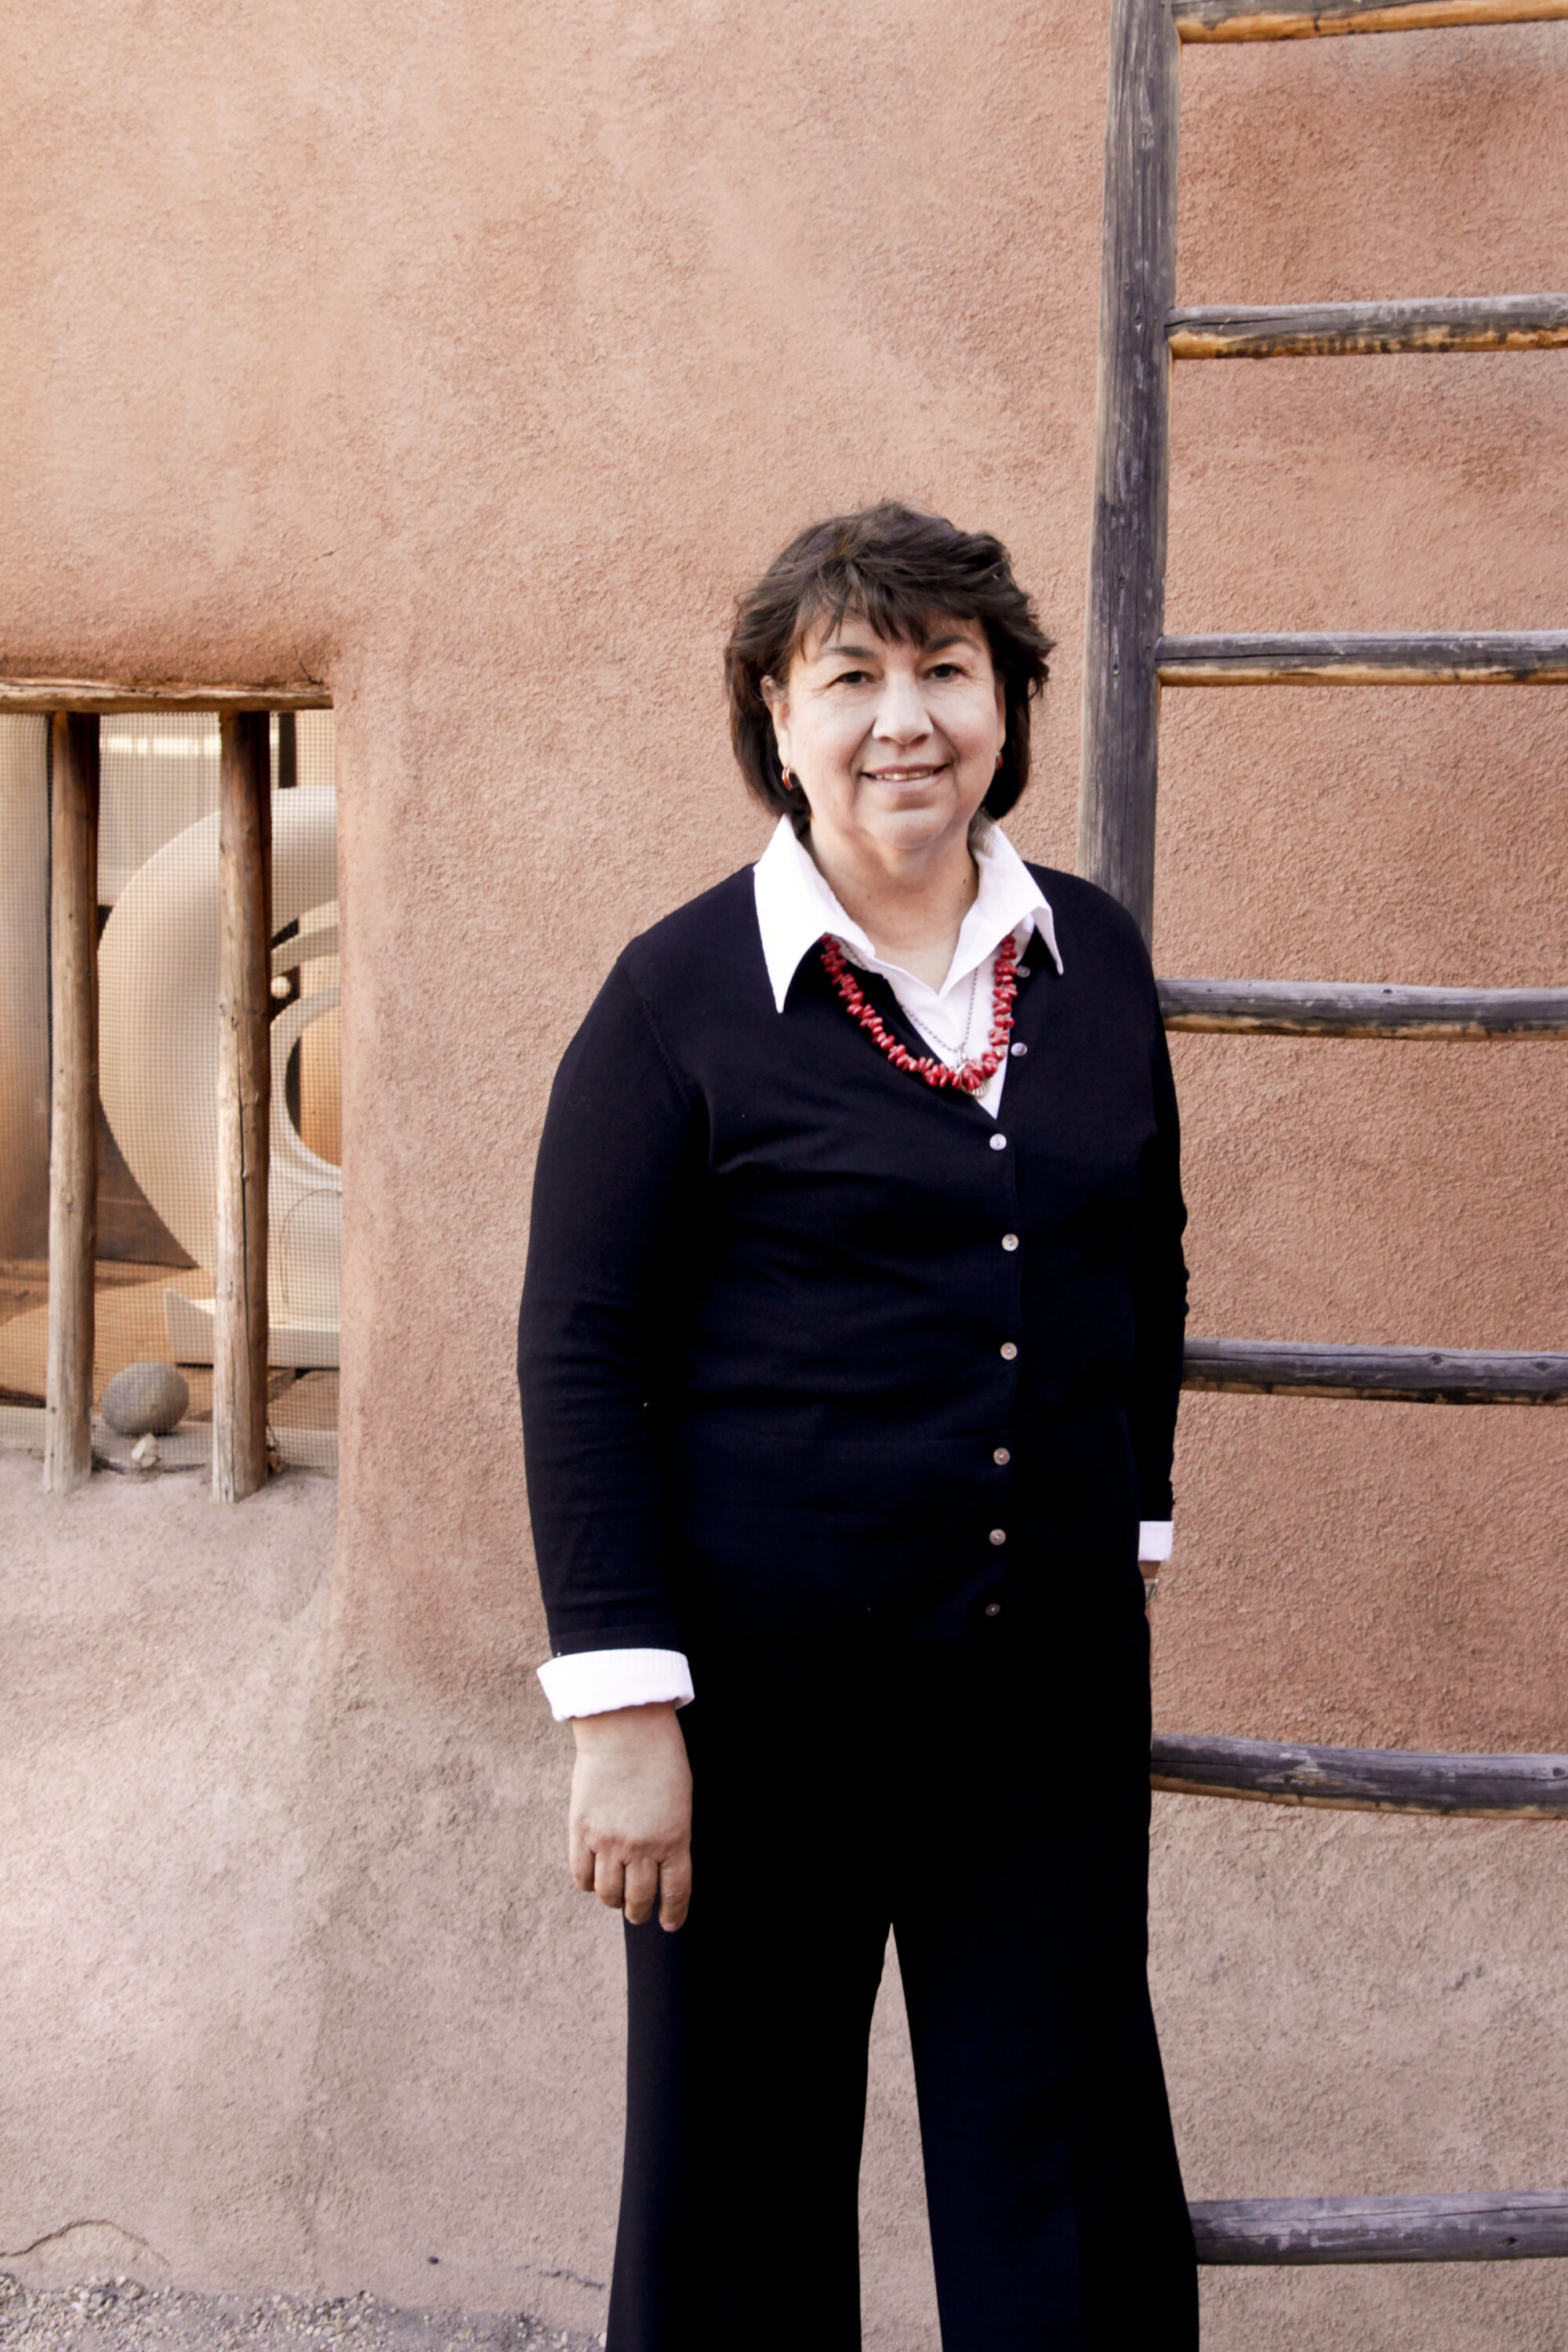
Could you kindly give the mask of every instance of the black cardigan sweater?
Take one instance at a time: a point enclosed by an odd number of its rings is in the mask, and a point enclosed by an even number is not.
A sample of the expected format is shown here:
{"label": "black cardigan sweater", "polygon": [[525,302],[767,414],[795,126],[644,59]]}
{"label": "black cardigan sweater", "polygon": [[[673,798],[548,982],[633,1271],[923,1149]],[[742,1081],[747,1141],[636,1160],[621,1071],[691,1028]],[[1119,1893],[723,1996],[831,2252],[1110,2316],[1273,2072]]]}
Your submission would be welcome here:
{"label": "black cardigan sweater", "polygon": [[[960,1638],[980,1626],[1045,1624],[1065,1585],[1132,1569],[1139,1519],[1167,1519],[1186,1295],[1176,1103],[1150,963],[1135,925],[1112,899],[1080,878],[1032,868],[1053,909],[1063,973],[1036,937],[1026,952],[1000,1118],[896,1068],[847,1013],[815,952],[805,957],[779,1013],[764,966],[750,867],[658,923],[623,952],[562,1060],[538,1157],[518,1353],[529,1494],[538,1563],[554,1654],[640,1645],[690,1651],[713,1639]],[[863,974],[866,995],[912,1053],[926,1051],[884,980]]]}

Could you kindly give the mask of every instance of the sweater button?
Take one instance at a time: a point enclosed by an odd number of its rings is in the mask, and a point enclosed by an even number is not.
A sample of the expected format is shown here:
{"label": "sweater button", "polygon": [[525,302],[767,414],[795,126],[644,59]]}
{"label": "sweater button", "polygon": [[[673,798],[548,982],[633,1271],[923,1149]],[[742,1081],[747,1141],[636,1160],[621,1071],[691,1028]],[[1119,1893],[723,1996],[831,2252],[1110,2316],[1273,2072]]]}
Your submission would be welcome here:
{"label": "sweater button", "polygon": [[994,1528],[990,1531],[989,1541],[994,1547],[1000,1547],[1005,1544],[1007,1539],[1006,1531],[1001,1528]]}
{"label": "sweater button", "polygon": [[1001,1238],[1001,1245],[1005,1252],[1016,1252],[1019,1246],[1019,1237],[1015,1234],[1009,1233],[1004,1234]]}
{"label": "sweater button", "polygon": [[1016,1359],[1018,1352],[1016,1344],[1009,1340],[1001,1344],[999,1352],[1004,1360],[1010,1362]]}
{"label": "sweater button", "polygon": [[1001,1614],[1002,1603],[994,1601],[984,1605],[984,1615],[988,1619],[994,1619]]}
{"label": "sweater button", "polygon": [[1011,1055],[1016,1057],[1024,1057],[1029,1049],[1026,1042],[1019,1041],[1012,1044],[1010,1047]]}
{"label": "sweater button", "polygon": [[998,1446],[994,1453],[994,1462],[999,1466],[1005,1466],[1010,1463],[1011,1457],[1010,1449],[1005,1446]]}
{"label": "sweater button", "polygon": [[1031,967],[1026,962],[1018,964],[1015,968],[1015,976],[1020,980],[1027,979],[1030,975]]}
{"label": "sweater button", "polygon": [[992,1136],[990,1139],[990,1147],[994,1152],[1006,1150],[1007,1139],[1005,1135],[997,1133]]}

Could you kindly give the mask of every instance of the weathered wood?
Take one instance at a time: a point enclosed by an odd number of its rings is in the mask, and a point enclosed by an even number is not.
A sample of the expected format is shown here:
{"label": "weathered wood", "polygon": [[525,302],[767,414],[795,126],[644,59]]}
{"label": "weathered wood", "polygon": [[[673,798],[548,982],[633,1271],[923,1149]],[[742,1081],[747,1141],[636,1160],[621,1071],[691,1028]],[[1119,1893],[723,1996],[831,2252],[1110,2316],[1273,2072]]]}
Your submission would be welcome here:
{"label": "weathered wood", "polygon": [[216,1265],[214,1338],[213,1475],[215,1493],[223,1501],[240,1501],[263,1486],[267,1476],[268,1121],[270,1098],[270,761],[268,718],[260,711],[220,716],[220,966]]}
{"label": "weathered wood", "polygon": [[1402,1812],[1470,1818],[1568,1819],[1568,1755],[1419,1753],[1412,1751],[1342,1749],[1193,1735],[1157,1735],[1151,1745],[1151,1787],[1163,1792],[1208,1795],[1307,1808]]}
{"label": "weathered wood", "polygon": [[1189,2204],[1199,2263],[1207,2265],[1297,2265],[1523,2260],[1568,2256],[1568,2190],[1361,2198],[1220,2200]]}
{"label": "weathered wood", "polygon": [[1192,1391],[1258,1395],[1289,1393],[1315,1397],[1422,1403],[1553,1405],[1568,1404],[1568,1354],[1450,1350],[1416,1348],[1384,1348],[1188,1338],[1184,1349],[1184,1386]]}
{"label": "weathered wood", "polygon": [[1157,650],[1160,683],[1174,687],[1236,687],[1273,684],[1568,684],[1568,631],[1521,632],[1303,634],[1237,634],[1162,637]]}
{"label": "weathered wood", "polygon": [[1169,349],[1173,359],[1267,358],[1495,352],[1568,346],[1568,293],[1528,296],[1394,300],[1286,306],[1229,306],[1173,310],[1165,320]]}
{"label": "weathered wood", "polygon": [[1182,42],[1265,40],[1559,20],[1568,16],[1568,0],[1174,0],[1174,16]]}
{"label": "weathered wood", "polygon": [[1489,990],[1405,987],[1391,985],[1170,978],[1157,983],[1164,1024],[1168,1031],[1453,1042],[1568,1037],[1568,989]]}
{"label": "weathered wood", "polygon": [[51,1012],[52,1066],[44,1484],[54,1492],[70,1492],[90,1476],[98,1167],[98,1047],[97,880],[100,781],[99,722],[95,718],[56,712],[51,727]]}
{"label": "weathered wood", "polygon": [[315,680],[300,680],[263,684],[213,684],[0,677],[0,715],[60,710],[117,715],[142,712],[266,712],[331,708],[331,689]]}
{"label": "weathered wood", "polygon": [[1077,867],[1120,899],[1152,937],[1158,709],[1155,651],[1163,625],[1167,531],[1169,353],[1163,325],[1174,292],[1178,134],[1177,47],[1168,0],[1113,0],[1105,161],[1095,484],[1084,664]]}

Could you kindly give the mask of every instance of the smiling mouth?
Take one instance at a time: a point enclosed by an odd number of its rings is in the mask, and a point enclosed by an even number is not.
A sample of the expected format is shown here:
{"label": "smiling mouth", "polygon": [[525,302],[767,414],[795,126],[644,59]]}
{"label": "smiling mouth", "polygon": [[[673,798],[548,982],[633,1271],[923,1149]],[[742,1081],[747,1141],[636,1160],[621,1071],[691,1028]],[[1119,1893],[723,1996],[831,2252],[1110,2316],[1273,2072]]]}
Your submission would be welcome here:
{"label": "smiling mouth", "polygon": [[918,765],[866,769],[862,772],[871,780],[892,784],[910,784],[929,781],[942,773],[948,762],[924,763]]}

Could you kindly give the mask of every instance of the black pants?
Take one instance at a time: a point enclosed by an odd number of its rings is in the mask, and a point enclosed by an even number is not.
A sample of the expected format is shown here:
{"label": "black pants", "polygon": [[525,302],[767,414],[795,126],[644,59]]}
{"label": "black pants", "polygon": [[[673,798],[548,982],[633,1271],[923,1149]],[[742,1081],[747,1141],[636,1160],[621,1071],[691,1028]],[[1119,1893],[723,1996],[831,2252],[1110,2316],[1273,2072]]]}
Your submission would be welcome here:
{"label": "black pants", "polygon": [[860,2345],[858,2207],[868,2032],[889,1927],[895,1934],[913,2045],[928,2208],[945,2352],[1186,2352],[1198,2342],[1194,2252],[1146,1986],[1149,1678],[1141,1584],[1119,1571],[1104,1595],[1048,1641],[997,1637],[835,1654],[703,1653],[694,1661],[699,1698],[682,1714],[694,1769],[694,1903],[685,1928],[628,1927],[629,2052],[626,2162],[609,2319],[608,2352],[761,2352],[776,2346],[847,2352]]}

